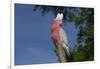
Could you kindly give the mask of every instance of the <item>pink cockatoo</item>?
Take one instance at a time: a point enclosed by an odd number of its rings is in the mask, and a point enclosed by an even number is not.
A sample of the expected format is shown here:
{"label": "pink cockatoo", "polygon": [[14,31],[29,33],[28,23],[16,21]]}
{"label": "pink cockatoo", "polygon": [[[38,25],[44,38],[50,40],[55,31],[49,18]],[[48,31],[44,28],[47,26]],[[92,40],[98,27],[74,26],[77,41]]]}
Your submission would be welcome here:
{"label": "pink cockatoo", "polygon": [[63,47],[63,48],[65,52],[68,57],[70,56],[69,44],[68,43],[67,35],[63,28],[62,27],[63,14],[62,13],[58,13],[53,23],[52,28],[51,34],[52,38],[53,41],[56,46],[58,45],[56,44],[58,44]]}

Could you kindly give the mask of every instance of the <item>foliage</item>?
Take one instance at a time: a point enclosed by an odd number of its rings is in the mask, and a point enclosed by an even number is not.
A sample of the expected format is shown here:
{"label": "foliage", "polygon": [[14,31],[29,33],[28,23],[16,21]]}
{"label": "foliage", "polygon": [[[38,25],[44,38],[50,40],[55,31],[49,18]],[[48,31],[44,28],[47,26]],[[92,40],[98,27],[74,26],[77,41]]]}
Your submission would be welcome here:
{"label": "foliage", "polygon": [[[82,24],[81,22],[80,25],[78,23],[80,30],[78,34],[77,45],[77,51],[75,53],[77,54],[74,54],[74,60],[81,61],[81,60],[84,61],[89,61],[94,60],[94,11],[93,13],[94,9],[90,8],[91,9],[83,9],[85,10],[81,9],[82,11],[80,16],[84,17],[86,18],[81,20]],[[82,15],[83,14],[85,15]]]}

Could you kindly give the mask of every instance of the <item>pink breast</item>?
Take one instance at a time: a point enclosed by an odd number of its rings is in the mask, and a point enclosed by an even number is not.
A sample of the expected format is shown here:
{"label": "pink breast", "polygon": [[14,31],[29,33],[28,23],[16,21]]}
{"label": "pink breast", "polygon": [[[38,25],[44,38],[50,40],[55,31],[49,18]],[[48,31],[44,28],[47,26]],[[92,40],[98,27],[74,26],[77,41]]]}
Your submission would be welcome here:
{"label": "pink breast", "polygon": [[60,30],[60,23],[59,25],[58,21],[55,21],[52,26],[52,38],[57,44],[59,42],[60,38],[59,32]]}

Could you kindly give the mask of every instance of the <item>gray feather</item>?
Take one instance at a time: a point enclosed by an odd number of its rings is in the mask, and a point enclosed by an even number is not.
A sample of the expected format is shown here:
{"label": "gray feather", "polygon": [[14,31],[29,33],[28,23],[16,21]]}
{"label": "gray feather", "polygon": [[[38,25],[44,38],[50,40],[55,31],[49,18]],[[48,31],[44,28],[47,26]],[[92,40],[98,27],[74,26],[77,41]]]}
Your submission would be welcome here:
{"label": "gray feather", "polygon": [[63,46],[64,49],[68,56],[70,56],[70,51],[68,41],[67,35],[63,28],[61,28],[59,34],[60,32],[60,39],[64,41],[62,46]]}

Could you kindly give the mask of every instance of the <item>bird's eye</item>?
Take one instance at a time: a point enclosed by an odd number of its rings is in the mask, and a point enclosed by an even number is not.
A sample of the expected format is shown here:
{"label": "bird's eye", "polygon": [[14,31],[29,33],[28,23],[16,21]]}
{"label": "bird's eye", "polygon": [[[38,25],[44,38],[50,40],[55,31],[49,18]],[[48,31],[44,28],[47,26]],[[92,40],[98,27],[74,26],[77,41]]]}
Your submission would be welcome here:
{"label": "bird's eye", "polygon": [[62,26],[62,24],[59,25]]}

